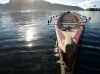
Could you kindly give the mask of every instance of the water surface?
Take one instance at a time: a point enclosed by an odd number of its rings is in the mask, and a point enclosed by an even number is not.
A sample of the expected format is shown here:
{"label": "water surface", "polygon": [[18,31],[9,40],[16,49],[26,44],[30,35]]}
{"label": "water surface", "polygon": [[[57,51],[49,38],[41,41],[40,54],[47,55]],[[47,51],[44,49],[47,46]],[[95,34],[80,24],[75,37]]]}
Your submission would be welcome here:
{"label": "water surface", "polygon": [[95,10],[95,12],[89,11],[85,12],[87,11],[83,12],[80,12],[81,14],[87,16],[87,17],[91,17],[92,18],[89,22],[85,24],[85,29],[82,41],[82,45],[81,43],[79,49],[80,50],[79,61],[78,59],[77,65],[75,70],[75,74],[100,74],[100,30],[99,32],[100,28],[100,20],[99,22],[100,16],[100,12],[96,12]]}
{"label": "water surface", "polygon": [[[8,13],[6,12],[0,13],[0,73],[7,73],[5,74],[11,73],[15,74],[22,73],[22,74],[24,73],[29,74],[27,73],[38,74],[42,74],[40,73],[47,74],[60,74],[60,70],[58,60],[59,62],[59,59],[54,51],[55,47],[55,42],[56,36],[55,38],[54,23],[53,24],[48,26],[47,21],[50,17],[58,14],[62,12],[63,11],[34,11],[32,12],[14,12]],[[75,68],[75,73],[78,74],[90,74],[88,73],[95,74],[99,74],[100,72],[100,58],[99,60],[100,54],[100,30],[100,20],[99,22],[100,16],[100,12],[89,12],[83,11],[85,12],[77,12],[83,15],[87,16],[87,18],[91,16],[92,19],[85,25],[85,29],[83,37],[82,42],[79,47],[80,52],[79,57],[79,59]]]}

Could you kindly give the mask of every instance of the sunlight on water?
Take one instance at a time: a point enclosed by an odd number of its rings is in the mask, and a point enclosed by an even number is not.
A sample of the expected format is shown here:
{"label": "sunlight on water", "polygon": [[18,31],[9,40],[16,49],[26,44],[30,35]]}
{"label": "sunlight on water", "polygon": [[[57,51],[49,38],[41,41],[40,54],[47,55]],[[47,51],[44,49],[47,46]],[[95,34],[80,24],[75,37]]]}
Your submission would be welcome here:
{"label": "sunlight on water", "polygon": [[30,43],[26,45],[29,47],[32,47],[32,43]]}
{"label": "sunlight on water", "polygon": [[33,34],[34,30],[31,28],[30,28],[26,30],[26,41],[30,42],[30,40],[31,42],[33,38]]}
{"label": "sunlight on water", "polygon": [[38,37],[36,37],[36,29],[31,27],[30,25],[29,27],[19,28],[18,33],[20,34],[18,34],[21,38],[21,39],[26,41],[27,43],[27,45],[25,46],[32,47],[33,46],[32,41],[38,39]]}
{"label": "sunlight on water", "polygon": [[32,12],[34,10],[24,10],[26,11],[21,11],[21,13],[28,12]]}
{"label": "sunlight on water", "polygon": [[[18,12],[4,13],[0,13],[1,16],[0,23],[0,57],[3,60],[0,60],[0,74],[2,74],[2,71],[5,74],[8,72],[9,74],[13,73],[14,74],[18,73],[25,74],[23,73],[30,74],[35,74],[35,73],[39,74],[43,73],[44,74],[48,74],[48,72],[50,72],[49,74],[58,74],[59,70],[57,70],[59,66],[56,62],[56,56],[54,56],[54,46],[55,44],[50,37],[51,36],[53,36],[54,39],[54,25],[52,30],[52,27],[48,27],[51,29],[48,29],[47,21],[49,16],[53,15],[58,14],[54,12],[55,14],[52,14],[52,12],[47,12],[43,11],[38,12],[34,11],[35,12],[25,11],[26,12],[22,11],[23,12]],[[9,28],[9,32],[8,30]],[[49,69],[48,67],[49,65]]]}

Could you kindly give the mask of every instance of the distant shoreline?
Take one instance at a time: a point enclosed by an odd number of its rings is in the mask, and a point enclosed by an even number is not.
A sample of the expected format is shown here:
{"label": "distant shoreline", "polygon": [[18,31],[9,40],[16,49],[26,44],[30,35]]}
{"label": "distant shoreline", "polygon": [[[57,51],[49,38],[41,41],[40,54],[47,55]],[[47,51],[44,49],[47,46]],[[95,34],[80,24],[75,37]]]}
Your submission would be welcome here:
{"label": "distant shoreline", "polygon": [[100,11],[100,8],[89,8],[87,9],[85,10],[87,11]]}

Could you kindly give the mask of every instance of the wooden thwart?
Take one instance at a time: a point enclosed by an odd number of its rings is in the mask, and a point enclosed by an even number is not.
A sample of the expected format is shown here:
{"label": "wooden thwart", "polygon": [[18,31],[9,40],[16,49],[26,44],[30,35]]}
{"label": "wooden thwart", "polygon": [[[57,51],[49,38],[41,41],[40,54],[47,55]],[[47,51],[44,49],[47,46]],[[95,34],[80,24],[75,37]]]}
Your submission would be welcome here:
{"label": "wooden thwart", "polygon": [[60,24],[67,25],[77,25],[79,23],[62,23]]}

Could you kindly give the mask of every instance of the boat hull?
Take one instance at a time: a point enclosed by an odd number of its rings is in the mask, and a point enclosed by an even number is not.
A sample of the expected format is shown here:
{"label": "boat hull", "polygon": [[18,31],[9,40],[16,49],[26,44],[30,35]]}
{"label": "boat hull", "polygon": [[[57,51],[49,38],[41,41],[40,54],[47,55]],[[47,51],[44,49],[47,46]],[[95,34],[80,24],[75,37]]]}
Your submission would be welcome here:
{"label": "boat hull", "polygon": [[[75,62],[77,58],[78,52],[77,48],[79,44],[79,43],[84,31],[84,24],[81,19],[80,16],[79,16],[75,14],[70,14],[73,15],[76,17],[77,17],[77,18],[79,22],[79,29],[75,31],[71,31],[63,30],[60,28],[59,29],[59,24],[64,16],[68,17],[65,15],[67,14],[68,16],[68,13],[63,14],[61,17],[59,17],[57,25],[55,25],[55,28],[57,40],[57,46],[59,53],[60,55],[61,53],[60,58],[62,58],[62,60],[66,66],[66,71],[68,72],[72,72],[75,64]],[[72,40],[73,40],[74,46],[73,50],[67,49],[66,48],[66,37],[69,37],[67,36],[71,36]],[[64,20],[66,20],[65,18]],[[67,55],[66,53],[67,51]]]}

